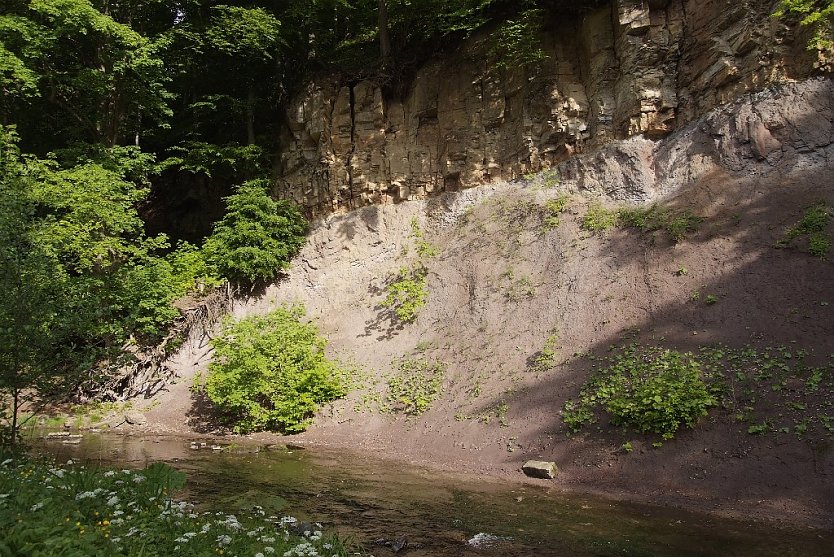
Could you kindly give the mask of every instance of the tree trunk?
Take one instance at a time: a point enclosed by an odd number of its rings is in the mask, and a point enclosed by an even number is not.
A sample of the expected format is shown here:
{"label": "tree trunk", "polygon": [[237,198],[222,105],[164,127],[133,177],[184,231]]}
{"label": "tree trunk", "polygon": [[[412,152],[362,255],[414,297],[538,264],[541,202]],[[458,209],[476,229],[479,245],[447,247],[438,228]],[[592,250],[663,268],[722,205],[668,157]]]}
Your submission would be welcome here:
{"label": "tree trunk", "polygon": [[392,48],[388,23],[387,4],[386,0],[378,0],[378,22],[380,42],[380,51],[383,69],[390,65],[392,54]]}
{"label": "tree trunk", "polygon": [[255,142],[254,114],[255,106],[255,95],[254,86],[250,84],[247,97],[246,117],[247,137],[247,145],[253,145]]}
{"label": "tree trunk", "polygon": [[19,391],[16,389],[14,389],[13,394],[12,417],[9,445],[13,452],[16,446],[17,430],[18,427],[17,420],[19,405]]}

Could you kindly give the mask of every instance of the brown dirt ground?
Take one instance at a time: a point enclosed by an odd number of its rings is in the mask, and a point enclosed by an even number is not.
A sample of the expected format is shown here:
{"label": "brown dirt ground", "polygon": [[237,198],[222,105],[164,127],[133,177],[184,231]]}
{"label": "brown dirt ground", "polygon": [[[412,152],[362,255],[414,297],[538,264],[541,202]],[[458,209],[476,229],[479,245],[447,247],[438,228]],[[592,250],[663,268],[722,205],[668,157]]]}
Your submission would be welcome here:
{"label": "brown dirt ground", "polygon": [[[766,180],[717,172],[663,203],[706,217],[696,232],[676,245],[662,233],[617,229],[594,235],[579,227],[589,201],[575,195],[555,230],[544,230],[540,206],[561,192],[511,185],[487,186],[422,202],[368,208],[320,223],[285,281],[238,304],[236,316],[262,313],[277,304],[301,300],[330,342],[329,352],[362,368],[365,388],[325,408],[307,433],[292,437],[291,443],[378,454],[430,467],[533,483],[519,472],[522,463],[531,458],[557,461],[561,473],[549,484],[556,489],[590,492],[616,498],[709,511],[722,515],[834,528],[834,453],[830,436],[813,442],[790,435],[751,436],[729,411],[718,409],[660,449],[651,448],[656,438],[607,428],[567,438],[559,413],[566,399],[576,396],[590,369],[588,361],[573,354],[600,353],[625,338],[687,350],[718,341],[734,347],[787,345],[805,348],[819,361],[834,353],[834,262],[809,256],[800,245],[776,250],[774,245],[810,204],[822,198],[834,203],[834,191],[828,174]],[[204,370],[211,353],[206,339],[192,339],[176,357],[180,380],[152,401],[144,431],[174,434],[225,434],[211,418],[211,409],[189,391],[195,372]],[[380,392],[396,360],[412,354],[442,361],[448,367],[440,399],[418,419],[382,412],[364,393]],[[411,218],[416,218],[439,253],[429,261],[429,300],[414,324],[399,325],[381,305],[386,278],[409,260]],[[536,373],[531,364],[550,334],[558,334],[560,366]],[[695,290],[718,297],[713,305],[690,299]],[[274,435],[250,436],[257,442],[280,442]],[[504,402],[508,411],[502,424],[496,410]],[[630,455],[620,449],[627,440],[635,447]]]}

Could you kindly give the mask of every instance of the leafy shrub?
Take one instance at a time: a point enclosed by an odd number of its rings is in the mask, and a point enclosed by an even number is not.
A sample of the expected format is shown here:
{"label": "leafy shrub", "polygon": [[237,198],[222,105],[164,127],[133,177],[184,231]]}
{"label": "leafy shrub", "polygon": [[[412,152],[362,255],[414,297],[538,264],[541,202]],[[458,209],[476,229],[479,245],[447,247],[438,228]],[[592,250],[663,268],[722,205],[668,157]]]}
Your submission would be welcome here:
{"label": "leafy shrub", "polygon": [[208,398],[227,414],[236,431],[241,432],[270,429],[293,433],[305,430],[320,404],[339,398],[345,394],[345,389],[339,379],[340,371],[337,363],[327,358],[323,352],[327,341],[319,335],[315,325],[301,321],[305,313],[301,306],[279,308],[265,316],[248,318],[226,326],[222,335],[212,341],[215,351],[214,359],[209,367],[205,387]]}
{"label": "leafy shrub", "polygon": [[286,268],[292,258],[304,244],[307,227],[306,221],[296,206],[286,201],[274,201],[266,191],[265,181],[250,181],[239,187],[236,193],[226,198],[227,211],[222,220],[216,224],[212,235],[207,238],[203,248],[208,262],[217,269],[218,274],[231,280],[252,282],[273,279],[280,270]]}
{"label": "leafy shrub", "polygon": [[585,424],[593,421],[593,409],[600,407],[609,412],[613,425],[622,425],[644,433],[660,434],[666,439],[672,439],[680,426],[692,427],[698,418],[706,414],[708,409],[718,402],[710,392],[701,374],[701,363],[690,354],[633,344],[623,348],[605,360],[606,365],[590,379],[582,389],[579,401],[567,400],[562,414],[564,422],[571,432],[576,432]]}
{"label": "leafy shrub", "polygon": [[221,284],[222,280],[215,276],[205,260],[202,251],[184,241],[171,253],[163,257],[149,256],[125,266],[118,271],[118,284],[114,291],[115,302],[123,308],[126,318],[128,327],[139,334],[143,339],[151,341],[162,336],[173,320],[180,315],[172,303],[192,291]]}
{"label": "leafy shrub", "polygon": [[190,503],[173,501],[170,497],[184,485],[184,475],[160,462],[140,471],[95,469],[79,466],[59,466],[43,461],[6,459],[0,452],[0,527],[3,533],[0,543],[0,555],[53,555],[81,556],[88,555],[116,555],[128,557],[161,557],[177,554],[196,556],[226,555],[354,555],[341,540],[316,532],[306,538],[290,532],[294,519],[287,517],[278,522],[272,517],[266,530],[265,511],[257,507],[253,512],[236,516],[223,513],[199,512]]}
{"label": "leafy shrub", "polygon": [[428,410],[440,394],[445,373],[445,367],[442,363],[425,359],[412,359],[403,359],[399,364],[396,374],[388,379],[388,400],[391,408],[412,415],[418,415]]}

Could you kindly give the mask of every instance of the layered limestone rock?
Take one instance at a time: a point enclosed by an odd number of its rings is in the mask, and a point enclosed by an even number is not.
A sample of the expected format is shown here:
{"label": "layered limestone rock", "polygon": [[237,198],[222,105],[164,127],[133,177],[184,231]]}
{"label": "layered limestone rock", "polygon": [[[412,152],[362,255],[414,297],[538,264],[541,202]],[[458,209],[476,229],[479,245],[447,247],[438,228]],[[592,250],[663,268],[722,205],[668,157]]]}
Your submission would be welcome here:
{"label": "layered limestone rock", "polygon": [[[346,85],[335,80],[317,80],[292,102],[283,136],[277,193],[304,206],[310,215],[317,216],[376,203],[395,202],[515,177],[565,162],[575,155],[597,150],[612,141],[637,136],[648,142],[664,137],[712,109],[749,91],[811,74],[812,65],[804,49],[804,35],[771,16],[778,0],[613,0],[609,6],[549,22],[542,44],[548,59],[534,67],[503,67],[490,57],[489,35],[471,38],[446,57],[429,63],[419,70],[403,96],[386,95],[378,84],[368,80]],[[774,147],[762,130],[753,130],[765,158]]]}

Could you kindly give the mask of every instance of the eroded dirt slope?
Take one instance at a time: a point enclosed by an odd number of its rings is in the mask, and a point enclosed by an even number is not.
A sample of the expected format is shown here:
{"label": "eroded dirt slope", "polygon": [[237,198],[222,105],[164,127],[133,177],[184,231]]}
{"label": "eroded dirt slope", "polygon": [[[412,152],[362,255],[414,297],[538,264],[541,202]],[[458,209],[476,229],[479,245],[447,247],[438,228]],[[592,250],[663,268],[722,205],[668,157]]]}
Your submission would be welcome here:
{"label": "eroded dirt slope", "polygon": [[[324,410],[310,430],[293,441],[374,452],[439,467],[522,478],[519,466],[530,457],[556,461],[562,470],[552,485],[752,516],[831,526],[834,507],[834,452],[817,413],[815,436],[796,434],[794,417],[788,433],[748,434],[755,417],[738,416],[737,408],[716,408],[693,429],[654,449],[655,437],[593,427],[568,439],[559,413],[567,399],[576,397],[594,364],[584,354],[605,354],[610,345],[633,341],[685,350],[719,342],[735,347],[806,349],[810,363],[824,363],[834,352],[834,255],[811,257],[802,238],[781,250],[774,247],[811,205],[822,200],[834,206],[831,82],[815,82],[789,92],[773,91],[711,115],[661,144],[623,146],[609,157],[590,156],[556,173],[514,183],[488,185],[423,201],[366,208],[320,222],[285,280],[236,305],[236,317],[266,312],[277,304],[302,302],[330,342],[330,352],[364,370],[363,388]],[[608,177],[607,192],[628,191],[634,178],[654,172],[648,189],[660,205],[704,218],[695,231],[676,244],[666,232],[619,228],[593,234],[580,225],[590,205],[619,206],[609,198],[590,198],[587,176],[597,184]],[[180,377],[148,414],[150,430],[186,433],[217,431],[188,389],[193,374],[204,369],[210,355],[205,339],[192,339],[175,358]],[[405,356],[442,362],[447,368],[440,399],[417,419],[379,410],[387,378]],[[438,252],[428,260],[428,300],[414,323],[402,325],[383,304],[386,285],[399,268],[414,263],[413,222]],[[779,387],[805,404],[826,410],[825,388],[814,394],[805,392],[804,382]],[[535,363],[549,337],[555,350],[555,365],[543,368]],[[555,216],[546,203],[569,195],[565,211]],[[615,173],[613,163],[641,171]],[[757,111],[766,103],[781,108]]]}

